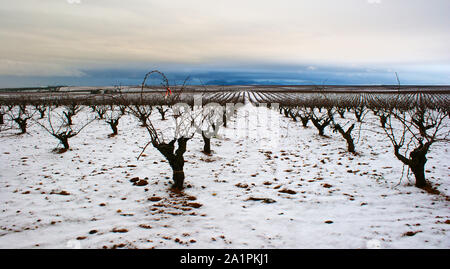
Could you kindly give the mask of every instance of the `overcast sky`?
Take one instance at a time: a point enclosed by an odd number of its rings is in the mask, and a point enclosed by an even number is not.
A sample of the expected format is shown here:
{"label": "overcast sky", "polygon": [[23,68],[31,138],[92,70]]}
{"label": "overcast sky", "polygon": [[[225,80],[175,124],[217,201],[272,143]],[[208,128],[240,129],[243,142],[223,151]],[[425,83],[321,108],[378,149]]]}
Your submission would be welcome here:
{"label": "overcast sky", "polygon": [[144,76],[145,71],[157,68],[174,76],[196,74],[206,80],[227,82],[242,81],[291,84],[325,81],[332,83],[365,84],[395,83],[394,72],[398,72],[404,83],[427,84],[450,84],[450,0],[325,0],[304,1],[298,0],[165,0],[0,0],[0,87],[23,86],[38,84],[66,84],[87,85],[94,84],[133,83]]}

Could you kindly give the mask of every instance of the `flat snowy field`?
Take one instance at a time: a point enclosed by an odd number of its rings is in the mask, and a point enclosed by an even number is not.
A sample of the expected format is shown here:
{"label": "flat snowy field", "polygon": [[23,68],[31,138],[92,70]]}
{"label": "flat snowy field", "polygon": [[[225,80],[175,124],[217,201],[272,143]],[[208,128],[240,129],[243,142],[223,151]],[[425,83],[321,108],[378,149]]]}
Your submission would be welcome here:
{"label": "flat snowy field", "polygon": [[[379,121],[370,113],[365,119],[359,134],[355,129],[357,156],[347,153],[345,141],[340,135],[326,128],[327,137],[319,137],[314,127],[302,128],[301,123],[282,117],[278,112],[262,108],[257,115],[251,105],[246,105],[212,141],[213,154],[209,156],[202,153],[203,142],[199,134],[188,142],[185,170],[186,176],[184,195],[169,192],[172,173],[168,164],[157,150],[150,146],[141,159],[136,159],[149,138],[146,130],[131,116],[123,116],[119,126],[119,135],[109,138],[110,128],[104,121],[95,121],[70,141],[72,149],[62,155],[52,152],[59,142],[36,124],[31,124],[28,135],[15,135],[17,130],[0,132],[0,248],[352,248],[450,248],[450,202],[444,197],[449,195],[450,155],[448,144],[437,143],[432,146],[426,167],[427,177],[444,195],[432,195],[412,186],[413,179],[402,178],[402,164],[394,156],[392,147],[380,129],[372,127]],[[136,177],[149,180],[147,186],[135,186],[129,180]],[[156,125],[170,125],[172,120],[160,121],[156,110],[152,115]],[[91,109],[85,108],[74,120],[85,118]],[[272,200],[255,201],[248,198],[267,198]]]}

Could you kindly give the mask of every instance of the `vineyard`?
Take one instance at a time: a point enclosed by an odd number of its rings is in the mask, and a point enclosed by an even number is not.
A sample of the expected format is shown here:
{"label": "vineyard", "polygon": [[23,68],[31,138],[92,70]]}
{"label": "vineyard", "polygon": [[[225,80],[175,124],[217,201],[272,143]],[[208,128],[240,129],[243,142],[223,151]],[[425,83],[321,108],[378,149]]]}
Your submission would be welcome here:
{"label": "vineyard", "polygon": [[309,247],[366,248],[374,246],[398,248],[449,247],[449,179],[450,92],[446,89],[415,90],[401,89],[351,89],[311,87],[307,89],[256,87],[210,89],[190,87],[172,87],[173,95],[168,95],[165,87],[144,87],[145,79],[142,88],[118,89],[108,92],[89,91],[45,92],[0,92],[0,149],[2,168],[0,179],[2,208],[0,226],[0,247],[167,248],[189,247],[210,248],[300,248]]}

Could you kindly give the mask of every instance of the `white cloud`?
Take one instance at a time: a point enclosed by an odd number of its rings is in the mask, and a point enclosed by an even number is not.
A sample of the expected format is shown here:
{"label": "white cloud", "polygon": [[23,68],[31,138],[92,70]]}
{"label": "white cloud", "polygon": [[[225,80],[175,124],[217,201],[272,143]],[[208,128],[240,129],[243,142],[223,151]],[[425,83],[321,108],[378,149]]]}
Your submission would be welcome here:
{"label": "white cloud", "polygon": [[[0,5],[0,34],[2,41],[0,48],[0,59],[6,59],[11,62],[0,61],[0,74],[11,73],[44,73],[42,69],[48,68],[45,72],[65,75],[92,68],[125,66],[145,66],[151,63],[219,65],[225,62],[235,66],[241,63],[262,63],[311,65],[309,71],[322,64],[378,64],[422,62],[448,63],[450,55],[447,45],[450,41],[449,29],[450,18],[446,12],[450,6],[448,0],[434,0],[434,6],[422,1],[399,0],[382,2],[378,9],[370,4],[380,4],[382,0],[346,0],[347,6],[336,0],[307,1],[285,0],[290,5],[280,5],[273,1],[241,0],[214,1],[200,0],[173,0],[169,1],[157,0],[99,0],[86,2],[82,0],[29,0],[25,1],[3,0],[8,4]],[[59,63],[42,66],[40,63]],[[405,10],[406,3],[410,3]]]}
{"label": "white cloud", "polygon": [[70,4],[81,4],[81,0],[65,0]]}
{"label": "white cloud", "polygon": [[0,75],[21,76],[62,76],[79,77],[85,74],[76,67],[71,67],[64,63],[55,63],[39,61],[21,61],[4,59],[0,59]]}

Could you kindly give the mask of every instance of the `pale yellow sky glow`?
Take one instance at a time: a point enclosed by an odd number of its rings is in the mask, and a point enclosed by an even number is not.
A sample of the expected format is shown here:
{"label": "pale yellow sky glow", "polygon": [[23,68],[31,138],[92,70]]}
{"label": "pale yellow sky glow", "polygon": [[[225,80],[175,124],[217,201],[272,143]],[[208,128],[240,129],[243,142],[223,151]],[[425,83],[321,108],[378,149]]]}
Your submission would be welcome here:
{"label": "pale yellow sky glow", "polygon": [[151,64],[221,65],[270,63],[296,65],[334,64],[349,65],[362,65],[421,64],[448,65],[450,60],[449,45],[450,39],[449,20],[450,0],[383,0],[379,1],[361,0],[322,0],[308,1],[280,0],[276,1],[234,0],[184,0],[156,1],[132,0],[82,0],[78,1],[64,0],[2,0],[0,6],[0,75],[73,76],[82,76],[85,69],[145,67]]}

